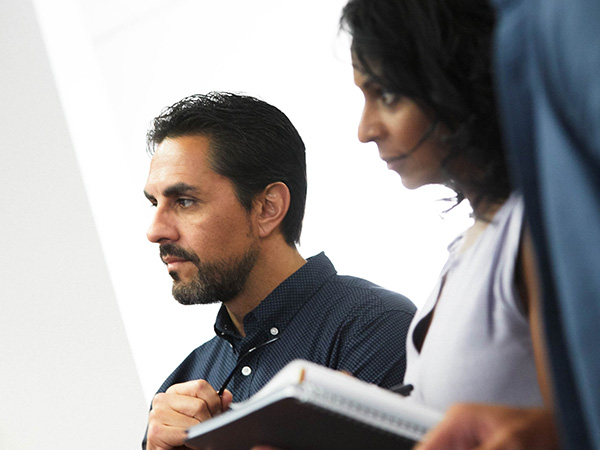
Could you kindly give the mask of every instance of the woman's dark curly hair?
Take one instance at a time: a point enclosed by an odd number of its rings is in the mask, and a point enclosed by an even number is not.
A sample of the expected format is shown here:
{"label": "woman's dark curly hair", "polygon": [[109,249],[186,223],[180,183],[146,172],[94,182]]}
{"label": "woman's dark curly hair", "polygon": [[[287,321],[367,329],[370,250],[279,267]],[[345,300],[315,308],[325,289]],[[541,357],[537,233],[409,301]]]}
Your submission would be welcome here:
{"label": "woman's dark curly hair", "polygon": [[[495,20],[494,13],[487,0],[350,0],[344,8],[340,22],[341,28],[349,33],[352,39],[352,54],[360,70],[387,91],[410,98],[452,132],[447,138],[451,152],[444,164],[450,178],[454,180],[459,202],[463,197],[463,190],[470,189],[477,193],[477,200],[503,201],[508,197],[511,187],[503,148],[491,70],[493,29]],[[459,155],[470,163],[473,168],[465,179],[452,171],[451,164]]]}

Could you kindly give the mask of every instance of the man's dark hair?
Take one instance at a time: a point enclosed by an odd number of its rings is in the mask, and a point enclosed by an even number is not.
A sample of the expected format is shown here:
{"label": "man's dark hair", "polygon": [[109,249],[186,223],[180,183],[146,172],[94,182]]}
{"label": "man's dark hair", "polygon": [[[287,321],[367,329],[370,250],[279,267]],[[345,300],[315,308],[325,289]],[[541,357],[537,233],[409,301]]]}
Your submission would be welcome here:
{"label": "man's dark hair", "polygon": [[361,71],[387,91],[409,98],[451,130],[451,135],[447,138],[451,150],[449,158],[444,164],[450,175],[458,178],[458,174],[451,174],[449,163],[460,155],[478,170],[467,178],[461,177],[460,182],[479,194],[480,198],[503,201],[508,197],[511,187],[502,141],[492,75],[492,51],[495,14],[487,0],[350,0],[344,8],[340,22],[341,28],[349,33],[352,39],[352,51]]}
{"label": "man's dark hair", "polygon": [[152,155],[160,143],[165,139],[187,136],[206,136],[210,140],[209,163],[215,172],[232,180],[238,198],[243,207],[250,211],[255,196],[271,183],[282,182],[287,185],[291,196],[290,207],[281,225],[282,234],[289,246],[299,242],[305,208],[307,188],[305,153],[305,146],[297,131],[285,114],[275,107],[254,97],[224,92],[211,92],[205,95],[195,95],[187,97],[165,109],[153,121],[147,135],[147,151]]}

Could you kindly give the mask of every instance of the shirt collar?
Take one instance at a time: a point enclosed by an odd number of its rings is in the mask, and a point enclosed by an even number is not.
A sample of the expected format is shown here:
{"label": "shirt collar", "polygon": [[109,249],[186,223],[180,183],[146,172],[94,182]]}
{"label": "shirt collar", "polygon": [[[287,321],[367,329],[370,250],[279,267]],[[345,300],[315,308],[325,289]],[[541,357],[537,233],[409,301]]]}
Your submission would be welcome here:
{"label": "shirt collar", "polygon": [[[255,309],[248,313],[244,319],[244,327],[246,334],[244,341],[251,345],[255,345],[261,341],[269,339],[280,334],[298,311],[311,299],[324,283],[336,274],[334,266],[325,254],[322,252],[315,256],[307,259],[307,263],[285,280],[270,293]],[[218,313],[214,327],[217,336],[223,337],[233,344],[233,341],[240,341],[241,337],[237,333],[234,326],[224,305],[222,305]]]}

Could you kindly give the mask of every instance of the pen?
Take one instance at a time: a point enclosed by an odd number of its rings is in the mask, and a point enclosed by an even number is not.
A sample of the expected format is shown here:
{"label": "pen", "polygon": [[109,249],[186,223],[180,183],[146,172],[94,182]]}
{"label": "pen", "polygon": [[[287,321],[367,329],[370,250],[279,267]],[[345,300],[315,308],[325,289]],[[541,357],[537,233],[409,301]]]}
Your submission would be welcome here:
{"label": "pen", "polygon": [[412,384],[401,384],[403,383],[390,387],[389,390],[390,390],[403,396],[409,396],[411,391],[415,388]]}

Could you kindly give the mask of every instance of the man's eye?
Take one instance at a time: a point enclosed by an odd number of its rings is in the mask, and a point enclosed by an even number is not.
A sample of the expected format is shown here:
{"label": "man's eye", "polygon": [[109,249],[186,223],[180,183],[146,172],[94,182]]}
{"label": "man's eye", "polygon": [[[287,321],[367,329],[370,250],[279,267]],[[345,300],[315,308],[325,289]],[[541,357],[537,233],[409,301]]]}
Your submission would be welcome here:
{"label": "man's eye", "polygon": [[184,208],[187,208],[193,205],[193,200],[189,199],[178,199],[177,202],[178,205]]}

